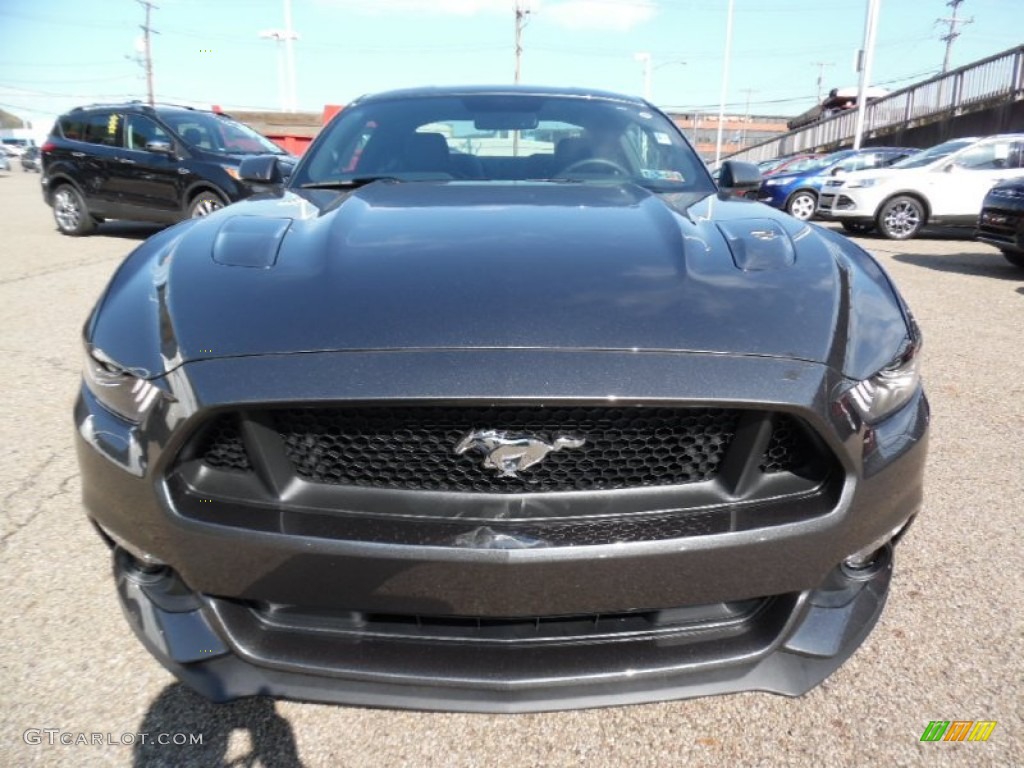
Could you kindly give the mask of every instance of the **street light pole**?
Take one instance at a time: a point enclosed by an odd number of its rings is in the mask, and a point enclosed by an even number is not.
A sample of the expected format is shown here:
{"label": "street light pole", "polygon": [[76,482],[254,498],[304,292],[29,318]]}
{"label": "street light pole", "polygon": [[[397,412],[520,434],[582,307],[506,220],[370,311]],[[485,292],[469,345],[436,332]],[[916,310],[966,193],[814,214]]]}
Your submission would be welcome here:
{"label": "street light pole", "polygon": [[723,68],[717,136],[716,140],[715,161],[716,167],[721,159],[724,125],[725,105],[727,96],[732,40],[734,5],[734,0],[728,0],[726,39],[725,54]]}
{"label": "street light pole", "polygon": [[277,60],[277,77],[279,93],[279,98],[282,111],[288,111],[288,101],[284,58],[282,45],[285,33],[281,30],[265,30],[259,33],[260,38],[267,39],[271,39],[276,41]]}
{"label": "street light pole", "polygon": [[860,149],[862,143],[866,112],[866,91],[870,83],[879,12],[881,0],[868,0],[863,47],[860,53],[858,67],[860,74],[857,103],[857,113],[853,149]]}
{"label": "street light pole", "polygon": [[291,0],[284,0],[285,30],[286,75],[288,80],[289,96],[288,111],[293,112],[297,109],[296,77],[293,42],[298,37],[293,30],[292,25]]}

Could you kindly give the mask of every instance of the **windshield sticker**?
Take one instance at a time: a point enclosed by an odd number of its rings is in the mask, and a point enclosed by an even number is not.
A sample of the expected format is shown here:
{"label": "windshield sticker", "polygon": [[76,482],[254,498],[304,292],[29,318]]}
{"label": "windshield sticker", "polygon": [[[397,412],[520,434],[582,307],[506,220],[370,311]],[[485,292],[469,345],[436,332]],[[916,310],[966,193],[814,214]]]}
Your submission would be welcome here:
{"label": "windshield sticker", "polygon": [[661,145],[671,145],[672,143],[670,136],[666,133],[662,132],[654,132],[654,137],[657,143]]}
{"label": "windshield sticker", "polygon": [[651,113],[644,111],[637,113],[638,117],[642,118],[643,119],[648,119],[648,120],[653,118],[653,115]]}
{"label": "windshield sticker", "polygon": [[682,173],[675,171],[667,170],[645,169],[641,169],[641,175],[646,179],[679,182],[684,182],[685,178]]}

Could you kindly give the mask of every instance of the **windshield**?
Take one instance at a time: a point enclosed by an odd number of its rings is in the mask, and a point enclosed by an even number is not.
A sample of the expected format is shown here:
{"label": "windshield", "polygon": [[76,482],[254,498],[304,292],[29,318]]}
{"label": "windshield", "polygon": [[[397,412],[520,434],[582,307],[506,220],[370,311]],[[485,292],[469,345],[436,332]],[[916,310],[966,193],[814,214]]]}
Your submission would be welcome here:
{"label": "windshield", "polygon": [[264,154],[286,154],[282,149],[268,139],[243,124],[224,116],[207,112],[180,110],[159,112],[160,116],[187,145],[214,152],[235,155]]}
{"label": "windshield", "polygon": [[822,170],[830,167],[841,161],[844,158],[851,154],[851,150],[844,150],[821,157],[810,158],[806,161],[806,165],[786,167],[780,171],[784,174],[795,173],[807,173]]}
{"label": "windshield", "polygon": [[600,181],[633,182],[658,191],[715,191],[703,163],[670,121],[644,106],[607,99],[521,94],[488,94],[387,98],[368,101],[345,109],[308,151],[292,178],[292,186],[324,186],[385,176],[400,181],[445,180],[513,181],[524,180]]}
{"label": "windshield", "polygon": [[893,164],[890,168],[915,168],[927,166],[944,158],[974,143],[974,140],[953,140],[922,151]]}
{"label": "windshield", "polygon": [[818,166],[819,160],[822,158],[811,157],[807,157],[784,164],[783,168],[781,170],[784,172],[802,172]]}

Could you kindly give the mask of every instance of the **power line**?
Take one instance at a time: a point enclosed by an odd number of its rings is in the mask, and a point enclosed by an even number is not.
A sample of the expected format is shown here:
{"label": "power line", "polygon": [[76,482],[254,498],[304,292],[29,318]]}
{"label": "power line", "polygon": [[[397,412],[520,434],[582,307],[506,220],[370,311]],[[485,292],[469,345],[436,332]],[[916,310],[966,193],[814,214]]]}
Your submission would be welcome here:
{"label": "power line", "polygon": [[949,0],[946,5],[952,8],[952,16],[937,19],[935,23],[941,23],[948,24],[948,33],[939,38],[946,43],[942,69],[942,74],[948,71],[950,62],[952,45],[954,41],[961,33],[957,30],[958,26],[973,23],[973,17],[968,19],[958,18],[957,13],[959,7],[964,0]]}

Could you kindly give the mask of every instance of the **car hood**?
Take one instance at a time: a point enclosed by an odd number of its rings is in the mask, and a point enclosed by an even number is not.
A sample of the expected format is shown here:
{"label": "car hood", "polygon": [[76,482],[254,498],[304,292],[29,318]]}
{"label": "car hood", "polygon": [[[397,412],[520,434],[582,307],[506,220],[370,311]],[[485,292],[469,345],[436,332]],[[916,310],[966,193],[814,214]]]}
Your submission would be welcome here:
{"label": "car hood", "polygon": [[[851,328],[847,296],[862,279],[878,297],[858,328],[891,337],[892,317],[901,318],[889,284],[865,254],[868,271],[840,257],[846,241],[751,201],[658,194],[627,184],[378,182],[352,192],[306,191],[232,205],[213,216],[169,229],[144,244],[117,275],[90,329],[94,342],[117,360],[138,362],[145,347],[161,350],[159,362],[150,356],[143,366],[153,374],[187,361],[218,357],[344,350],[476,349],[509,348],[711,352],[829,362]],[[883,364],[889,360],[898,340],[881,338],[889,348],[873,353]],[[149,317],[152,327],[139,329],[140,317]]]}

